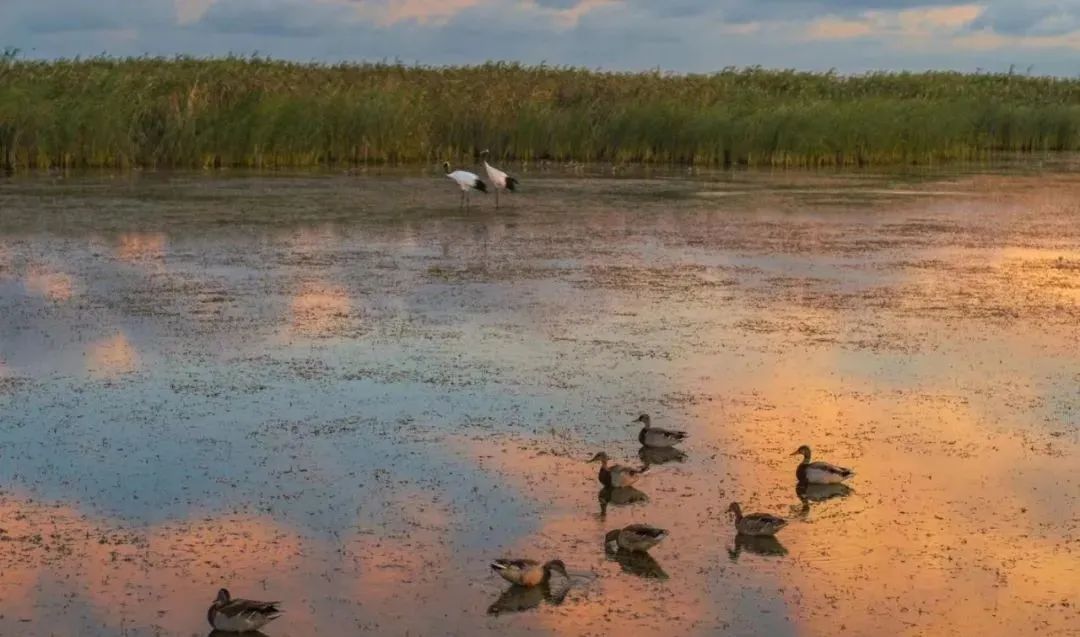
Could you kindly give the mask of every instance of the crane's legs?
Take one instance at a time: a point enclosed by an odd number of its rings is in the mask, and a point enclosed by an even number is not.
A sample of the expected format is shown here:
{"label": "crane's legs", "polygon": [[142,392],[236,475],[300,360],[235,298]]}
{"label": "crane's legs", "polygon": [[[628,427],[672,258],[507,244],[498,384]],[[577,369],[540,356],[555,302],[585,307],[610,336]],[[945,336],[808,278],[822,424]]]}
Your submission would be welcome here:
{"label": "crane's legs", "polygon": [[496,186],[494,186],[495,193],[495,197],[496,209],[500,208],[499,207],[499,188]]}
{"label": "crane's legs", "polygon": [[465,206],[465,202],[466,192],[462,189],[461,195],[461,199],[460,203],[459,208],[464,208]]}

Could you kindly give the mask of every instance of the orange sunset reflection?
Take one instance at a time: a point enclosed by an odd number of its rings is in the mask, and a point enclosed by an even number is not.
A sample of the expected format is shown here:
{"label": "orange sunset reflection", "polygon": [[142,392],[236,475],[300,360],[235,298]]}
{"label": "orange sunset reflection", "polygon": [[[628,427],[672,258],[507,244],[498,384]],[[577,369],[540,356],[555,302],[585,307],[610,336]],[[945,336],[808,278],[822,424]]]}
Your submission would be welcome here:
{"label": "orange sunset reflection", "polygon": [[140,362],[139,352],[123,332],[118,332],[113,335],[92,342],[87,346],[85,354],[85,368],[90,375],[97,378],[109,378],[134,372],[139,368]]}
{"label": "orange sunset reflection", "polygon": [[305,284],[292,295],[290,302],[290,327],[293,334],[311,337],[327,337],[340,334],[349,326],[352,309],[352,301],[343,287],[332,284],[313,282]]}
{"label": "orange sunset reflection", "polygon": [[166,253],[167,245],[167,239],[164,233],[127,232],[122,234],[117,238],[114,253],[117,259],[129,263],[136,263],[163,259]]}
{"label": "orange sunset reflection", "polygon": [[[205,629],[205,611],[218,587],[225,585],[253,596],[264,595],[296,599],[304,595],[302,590],[281,587],[295,582],[274,575],[296,570],[304,560],[305,544],[297,535],[264,519],[240,517],[168,523],[147,528],[129,528],[104,520],[92,519],[65,505],[53,505],[7,495],[0,497],[0,519],[5,520],[0,535],[5,550],[0,553],[0,569],[4,574],[0,592],[6,612],[0,619],[4,634],[26,634],[25,630],[47,631],[57,619],[49,616],[51,594],[81,599],[97,610],[95,617],[115,630],[132,625],[161,627],[173,634]],[[304,604],[288,605],[289,619],[299,625],[311,625],[311,612]],[[274,582],[272,590],[265,583]]]}
{"label": "orange sunset reflection", "polygon": [[[809,515],[780,534],[788,553],[788,565],[769,573],[783,592],[792,618],[811,634],[822,634],[842,624],[851,634],[942,635],[960,627],[987,635],[1019,635],[1034,626],[1062,631],[1079,617],[1060,603],[1075,596],[1080,557],[1066,550],[1061,538],[1046,531],[1047,517],[1061,514],[1061,503],[1076,495],[1046,493],[1045,486],[1065,484],[1072,470],[1067,459],[1077,453],[1076,445],[1050,438],[1061,455],[1043,450],[1034,469],[1031,456],[1044,448],[1018,437],[990,436],[986,414],[953,391],[882,391],[865,379],[841,378],[828,354],[747,371],[738,381],[740,387],[753,387],[768,410],[749,404],[721,415],[708,403],[691,408],[691,418],[727,446],[747,450],[761,461],[732,464],[740,493],[750,493],[765,509],[791,516],[796,500],[789,488],[797,461],[787,456],[800,443],[812,445],[818,458],[855,467],[854,494],[845,499],[810,505]],[[733,391],[727,384],[718,393]],[[1029,386],[1017,381],[1016,390]]]}
{"label": "orange sunset reflection", "polygon": [[[449,446],[547,512],[536,518],[536,529],[504,546],[492,546],[493,556],[512,556],[564,560],[572,573],[580,574],[568,600],[560,607],[547,607],[533,615],[527,614],[506,621],[535,623],[559,635],[577,635],[591,630],[629,634],[651,634],[663,632],[677,616],[680,626],[708,627],[722,625],[732,615],[729,606],[708,593],[716,574],[701,566],[717,562],[726,551],[716,538],[725,534],[724,520],[712,518],[710,506],[689,506],[685,493],[671,493],[671,483],[678,476],[665,467],[639,485],[650,498],[648,505],[608,506],[604,518],[600,518],[599,483],[596,478],[597,465],[584,462],[588,456],[554,453],[524,442],[458,437]],[[603,538],[606,531],[637,522],[648,522],[670,529],[672,537],[651,551],[652,558],[671,578],[662,582],[629,573],[604,553]],[[688,563],[680,547],[704,550],[697,563]],[[617,462],[638,465],[637,458],[619,458]]]}
{"label": "orange sunset reflection", "polygon": [[71,299],[74,292],[74,283],[70,276],[61,272],[52,272],[40,270],[33,270],[24,279],[24,284],[27,291],[55,303],[62,303]]}

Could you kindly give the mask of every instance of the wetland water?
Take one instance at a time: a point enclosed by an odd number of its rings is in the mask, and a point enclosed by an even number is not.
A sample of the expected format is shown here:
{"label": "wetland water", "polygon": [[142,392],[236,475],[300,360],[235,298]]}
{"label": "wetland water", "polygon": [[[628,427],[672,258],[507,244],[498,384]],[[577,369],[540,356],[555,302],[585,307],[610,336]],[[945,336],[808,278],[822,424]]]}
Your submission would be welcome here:
{"label": "wetland water", "polygon": [[[205,610],[221,585],[240,597],[283,600],[284,616],[263,631],[274,636],[375,634],[398,635],[1077,635],[1080,618],[1080,175],[1049,170],[908,175],[758,173],[620,178],[522,174],[522,193],[459,212],[457,191],[439,175],[22,177],[0,182],[0,635],[206,635]],[[633,419],[645,411],[658,426],[687,430],[686,458],[654,467],[636,497],[602,504],[591,454],[604,449],[618,461],[639,462]],[[503,610],[540,603],[526,612],[487,613],[506,588],[487,563],[500,556],[561,558],[578,577],[561,606],[536,598],[499,600]],[[797,492],[792,452],[801,444],[857,473],[847,494]],[[610,560],[603,551],[604,531],[637,521],[666,527],[672,534],[644,560]],[[775,543],[737,541],[725,512],[730,501],[792,519]]]}

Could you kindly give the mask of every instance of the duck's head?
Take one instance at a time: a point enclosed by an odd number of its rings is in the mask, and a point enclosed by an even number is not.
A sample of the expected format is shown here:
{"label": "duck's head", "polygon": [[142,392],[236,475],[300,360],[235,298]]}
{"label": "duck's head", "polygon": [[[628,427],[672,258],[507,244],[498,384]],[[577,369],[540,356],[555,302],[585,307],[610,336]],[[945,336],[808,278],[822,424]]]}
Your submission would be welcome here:
{"label": "duck's head", "polygon": [[483,158],[488,156],[489,154],[490,156],[490,150],[488,149],[483,149],[479,154],[479,156]]}
{"label": "duck's head", "polygon": [[231,598],[230,594],[228,590],[223,588],[218,591],[215,601],[215,604],[219,604],[223,605],[229,603]]}
{"label": "duck's head", "polygon": [[608,455],[602,451],[595,454],[588,462],[602,462],[606,463],[609,459]]}
{"label": "duck's head", "polygon": [[811,457],[811,449],[806,445],[801,445],[796,451],[789,455],[793,456],[798,455],[802,455],[806,461]]}
{"label": "duck's head", "polygon": [[733,502],[728,506],[727,512],[732,513],[738,520],[742,515],[741,508],[738,502]]}
{"label": "duck's head", "polygon": [[553,572],[561,575],[564,577],[568,577],[568,576],[564,562],[558,559],[552,560],[545,563],[543,567],[545,576],[549,578]]}
{"label": "duck's head", "polygon": [[444,161],[443,163],[443,167],[446,173],[450,173],[451,171],[451,166],[449,161]]}
{"label": "duck's head", "polygon": [[633,421],[632,420],[632,424],[639,423],[643,424],[647,428],[651,426],[651,420],[649,415],[645,414],[641,414],[638,418]]}

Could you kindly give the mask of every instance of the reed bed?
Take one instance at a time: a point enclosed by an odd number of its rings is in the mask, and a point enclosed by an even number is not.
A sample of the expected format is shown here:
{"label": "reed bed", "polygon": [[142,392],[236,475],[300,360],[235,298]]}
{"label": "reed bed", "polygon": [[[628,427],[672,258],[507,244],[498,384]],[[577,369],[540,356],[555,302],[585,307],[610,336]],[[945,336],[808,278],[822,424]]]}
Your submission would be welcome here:
{"label": "reed bed", "polygon": [[429,67],[394,64],[304,64],[253,58],[151,58],[32,61],[0,56],[0,164],[8,168],[147,167],[293,167],[470,159],[479,149],[490,148],[499,161],[610,162],[799,166],[917,163],[986,159],[994,154],[1080,150],[1080,80],[1007,74],[875,73],[861,75],[730,68],[711,74],[619,73],[495,62],[471,67]]}

